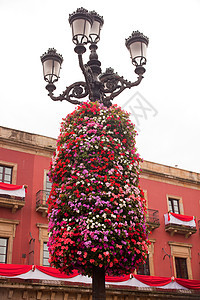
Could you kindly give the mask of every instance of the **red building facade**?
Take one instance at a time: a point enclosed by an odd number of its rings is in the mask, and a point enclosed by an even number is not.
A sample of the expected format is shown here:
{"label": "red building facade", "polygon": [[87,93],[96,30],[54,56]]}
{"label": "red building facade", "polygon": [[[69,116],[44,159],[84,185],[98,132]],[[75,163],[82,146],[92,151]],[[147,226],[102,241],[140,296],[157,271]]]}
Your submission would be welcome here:
{"label": "red building facade", "polygon": [[[50,189],[50,185],[47,175],[52,155],[55,149],[56,143],[55,139],[3,127],[0,127],[0,182],[15,185],[27,185],[26,199],[6,194],[0,194],[0,262],[11,264],[25,264],[48,265],[48,251],[46,245],[48,238],[48,226],[46,201]],[[144,191],[148,207],[147,222],[151,229],[148,263],[138,270],[138,274],[169,277],[173,276],[190,279],[200,279],[200,238],[198,224],[200,217],[200,174],[145,161],[142,165],[141,186]]]}

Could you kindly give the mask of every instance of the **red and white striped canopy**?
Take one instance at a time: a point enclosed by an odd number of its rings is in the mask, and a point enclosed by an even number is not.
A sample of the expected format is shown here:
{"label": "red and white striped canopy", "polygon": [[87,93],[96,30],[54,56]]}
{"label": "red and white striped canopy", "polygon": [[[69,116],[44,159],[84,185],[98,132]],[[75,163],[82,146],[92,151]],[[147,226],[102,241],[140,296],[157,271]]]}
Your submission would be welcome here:
{"label": "red and white striped canopy", "polygon": [[19,185],[9,184],[1,182],[0,183],[0,194],[5,195],[20,197],[24,198],[25,197],[25,193],[26,189],[24,185]]}
{"label": "red and white striped canopy", "polygon": [[177,214],[171,212],[164,214],[165,221],[165,225],[170,224],[174,224],[179,225],[192,227],[196,228],[195,216],[189,216],[185,215]]}
{"label": "red and white striped canopy", "polygon": [[[18,278],[26,280],[28,279],[43,280],[52,280],[69,282],[79,284],[91,284],[92,282],[91,278],[79,274],[75,270],[72,275],[67,275],[60,273],[57,269],[53,268],[34,265],[33,266],[29,265],[0,264],[0,277],[9,278]],[[164,277],[160,277],[140,275],[135,275],[131,274],[129,275],[125,275],[120,277],[116,277],[106,276],[106,284],[113,285],[117,285],[121,287],[136,287],[145,288],[149,287],[165,289],[199,290],[200,290],[200,280],[192,280],[176,278]]]}

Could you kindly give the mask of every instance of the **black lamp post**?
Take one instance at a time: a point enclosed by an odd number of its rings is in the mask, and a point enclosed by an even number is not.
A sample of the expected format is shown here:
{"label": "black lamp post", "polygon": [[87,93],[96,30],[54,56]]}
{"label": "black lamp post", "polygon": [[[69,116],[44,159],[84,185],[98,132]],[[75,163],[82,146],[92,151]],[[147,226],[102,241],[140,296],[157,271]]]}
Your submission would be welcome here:
{"label": "black lamp post", "polygon": [[[80,8],[69,16],[69,20],[72,30],[72,40],[76,46],[75,46],[74,50],[78,55],[79,65],[84,75],[85,81],[76,82],[67,87],[63,93],[56,97],[53,92],[56,88],[54,83],[58,80],[61,66],[63,59],[61,55],[57,53],[55,49],[50,49],[41,56],[43,67],[44,78],[48,83],[46,87],[49,93],[50,98],[55,101],[59,101],[66,100],[74,104],[80,104],[82,101],[78,100],[89,96],[90,101],[99,101],[108,107],[111,105],[111,101],[125,89],[128,88],[139,85],[143,77],[145,70],[144,66],[146,63],[146,49],[148,45],[148,38],[138,31],[134,31],[130,37],[126,39],[125,43],[130,53],[133,65],[135,66],[135,72],[138,76],[136,82],[131,82],[118,75],[112,68],[107,68],[103,74],[101,70],[101,63],[96,52],[97,48],[97,44],[100,39],[100,30],[104,23],[103,18],[94,11],[89,12],[85,8]],[[90,53],[88,62],[84,65],[82,56],[86,51],[86,45],[89,44]]]}
{"label": "black lamp post", "polygon": [[[69,20],[72,30],[72,40],[75,45],[74,51],[78,54],[79,65],[84,75],[85,81],[76,82],[67,87],[65,91],[57,97],[52,94],[56,88],[54,83],[58,80],[61,66],[63,59],[61,55],[57,53],[55,49],[51,48],[41,56],[43,67],[44,79],[48,83],[46,87],[49,93],[50,98],[55,101],[59,101],[66,100],[74,104],[81,104],[80,98],[81,99],[89,96],[90,101],[98,101],[102,103],[107,107],[111,106],[111,101],[124,90],[139,85],[143,77],[145,70],[144,66],[146,63],[146,49],[148,45],[148,38],[138,31],[134,31],[130,37],[126,39],[125,43],[130,53],[133,65],[135,66],[135,72],[138,76],[136,82],[131,82],[118,75],[112,68],[107,68],[103,74],[101,70],[101,63],[96,52],[98,43],[100,39],[100,30],[104,23],[103,18],[94,11],[90,12],[83,8],[79,8],[78,10],[69,16]],[[92,291],[94,300],[105,300],[105,272],[104,268],[93,267]],[[86,45],[90,43],[89,47],[90,51],[89,60],[86,65],[83,62],[82,56],[86,51]]]}

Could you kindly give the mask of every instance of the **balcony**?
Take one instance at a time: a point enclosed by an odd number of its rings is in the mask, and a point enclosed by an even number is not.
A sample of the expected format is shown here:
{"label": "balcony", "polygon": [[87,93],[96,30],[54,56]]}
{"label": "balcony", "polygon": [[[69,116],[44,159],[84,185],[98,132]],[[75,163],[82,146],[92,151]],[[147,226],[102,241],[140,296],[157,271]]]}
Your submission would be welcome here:
{"label": "balcony", "polygon": [[197,231],[195,217],[193,216],[182,215],[169,212],[170,213],[168,213],[164,215],[165,221],[165,231],[170,233],[171,237],[172,236],[175,234],[181,234],[185,236],[185,238],[188,238],[189,237]]}
{"label": "balcony", "polygon": [[48,208],[47,204],[47,200],[49,196],[49,191],[45,190],[39,190],[36,194],[36,211],[42,213],[42,216],[45,217],[47,216],[47,212]]}
{"label": "balcony", "polygon": [[0,207],[4,207],[12,210],[12,213],[14,213],[19,209],[23,208],[25,204],[25,188],[24,186],[9,184],[0,182]]}
{"label": "balcony", "polygon": [[148,226],[149,230],[152,231],[160,226],[159,215],[159,211],[157,210],[151,209],[147,209],[146,221]]}

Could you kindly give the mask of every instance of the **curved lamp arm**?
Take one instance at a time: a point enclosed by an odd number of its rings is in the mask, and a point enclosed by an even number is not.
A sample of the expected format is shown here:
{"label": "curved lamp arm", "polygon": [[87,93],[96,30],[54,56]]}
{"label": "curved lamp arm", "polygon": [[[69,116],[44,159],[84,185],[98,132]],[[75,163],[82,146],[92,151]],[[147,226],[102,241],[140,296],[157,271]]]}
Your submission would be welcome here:
{"label": "curved lamp arm", "polygon": [[[73,84],[66,88],[66,89],[63,93],[56,97],[57,96],[54,96],[53,92],[55,89],[56,88],[54,84],[48,84],[46,87],[46,88],[49,92],[49,94],[48,94],[53,101],[61,101],[65,100],[73,104],[81,104],[81,101],[75,99],[79,99],[86,97],[88,94],[88,88],[86,83],[82,81],[74,83]],[[72,98],[76,98],[74,99]]]}
{"label": "curved lamp arm", "polygon": [[[129,89],[135,86],[139,85],[143,78],[144,77],[140,74],[135,82],[131,82],[127,80],[126,80],[121,76],[120,76],[116,73],[112,73],[114,74],[108,74],[108,76],[102,76],[102,78],[100,79],[103,84],[103,87],[102,92],[104,96],[103,98],[105,102],[112,100],[117,96],[123,91],[127,88],[129,88]],[[106,94],[109,94],[107,97]]]}

